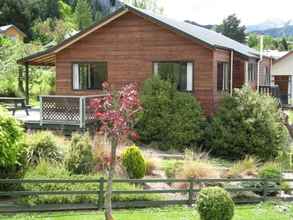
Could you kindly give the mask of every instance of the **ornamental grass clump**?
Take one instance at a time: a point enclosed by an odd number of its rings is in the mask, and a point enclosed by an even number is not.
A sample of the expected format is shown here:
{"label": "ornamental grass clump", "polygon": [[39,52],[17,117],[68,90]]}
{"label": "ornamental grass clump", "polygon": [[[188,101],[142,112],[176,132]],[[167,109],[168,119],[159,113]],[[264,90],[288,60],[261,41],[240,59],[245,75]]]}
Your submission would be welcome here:
{"label": "ornamental grass clump", "polygon": [[226,175],[228,177],[235,178],[239,177],[252,176],[256,177],[257,175],[257,170],[259,165],[259,161],[254,157],[250,156],[246,156],[244,159],[237,162],[233,164],[233,165],[228,171]]}
{"label": "ornamental grass clump", "polygon": [[86,134],[87,135],[74,134],[72,137],[69,151],[65,161],[66,168],[72,173],[75,174],[88,174],[93,171],[94,165],[94,157],[92,153],[92,146],[90,142],[90,137]]}
{"label": "ornamental grass clump", "polygon": [[26,158],[28,165],[35,166],[42,160],[46,160],[52,162],[61,161],[63,156],[60,150],[56,141],[56,137],[50,132],[46,131],[40,131],[42,132],[37,132],[26,136]]}
{"label": "ornamental grass clump", "polygon": [[219,187],[208,187],[201,190],[197,198],[197,202],[196,202],[198,213],[199,211],[200,219],[203,220],[232,220],[232,219],[234,215],[234,211],[235,205],[228,192],[227,192],[223,189]]}

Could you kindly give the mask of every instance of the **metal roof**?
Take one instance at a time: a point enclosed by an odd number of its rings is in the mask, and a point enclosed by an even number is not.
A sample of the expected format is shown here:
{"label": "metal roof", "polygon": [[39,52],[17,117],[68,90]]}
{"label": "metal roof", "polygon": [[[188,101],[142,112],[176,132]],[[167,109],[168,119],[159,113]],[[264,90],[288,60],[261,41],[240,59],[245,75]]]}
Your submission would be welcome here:
{"label": "metal roof", "polygon": [[0,26],[0,32],[3,32],[9,29],[10,28],[14,26],[12,25],[7,25],[3,26]]}
{"label": "metal roof", "polygon": [[255,57],[255,58],[259,57],[258,51],[234,40],[212,30],[207,29],[199,26],[182,21],[178,21],[159,15],[147,10],[139,9],[129,5],[126,6],[131,9],[132,9],[148,16],[155,19],[160,22],[165,24],[189,35],[211,46],[215,47],[219,47],[228,49],[233,50],[243,55],[250,57]]}

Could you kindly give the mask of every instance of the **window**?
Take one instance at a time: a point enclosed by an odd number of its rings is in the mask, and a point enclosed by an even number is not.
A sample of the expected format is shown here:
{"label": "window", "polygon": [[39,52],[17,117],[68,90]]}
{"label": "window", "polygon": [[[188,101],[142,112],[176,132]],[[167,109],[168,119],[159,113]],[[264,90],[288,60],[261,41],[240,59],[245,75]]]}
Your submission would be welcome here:
{"label": "window", "polygon": [[107,80],[107,64],[103,62],[98,62],[96,63],[77,63],[73,64],[73,89],[76,90],[87,90],[102,89],[102,83]]}
{"label": "window", "polygon": [[176,84],[178,90],[181,91],[192,91],[193,89],[193,63],[189,62],[155,62],[153,65],[155,75],[160,75],[161,79],[168,80]]}
{"label": "window", "polygon": [[248,81],[255,81],[257,77],[256,78],[257,72],[257,64],[255,63],[249,63],[248,66]]}
{"label": "window", "polygon": [[229,91],[230,83],[230,79],[229,64],[226,62],[218,62],[217,67],[217,90],[220,91]]}
{"label": "window", "polygon": [[265,69],[265,83],[264,81],[265,85],[270,85],[271,83],[271,79],[270,68],[266,66]]}

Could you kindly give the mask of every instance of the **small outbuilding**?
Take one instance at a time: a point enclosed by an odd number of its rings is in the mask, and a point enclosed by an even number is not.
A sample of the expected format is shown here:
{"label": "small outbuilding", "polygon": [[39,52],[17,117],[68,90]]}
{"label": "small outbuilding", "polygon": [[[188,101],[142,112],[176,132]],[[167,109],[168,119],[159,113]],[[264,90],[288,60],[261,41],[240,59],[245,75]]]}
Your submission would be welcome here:
{"label": "small outbuilding", "polygon": [[283,105],[289,105],[293,104],[293,98],[292,100],[293,90],[293,51],[289,51],[291,52],[282,53],[284,54],[280,57],[274,60],[272,67],[272,83],[279,86],[280,94],[280,98]]}
{"label": "small outbuilding", "polygon": [[13,40],[16,40],[23,41],[26,36],[26,34],[14,25],[13,24],[9,24],[11,25],[0,26],[0,36],[5,36]]}

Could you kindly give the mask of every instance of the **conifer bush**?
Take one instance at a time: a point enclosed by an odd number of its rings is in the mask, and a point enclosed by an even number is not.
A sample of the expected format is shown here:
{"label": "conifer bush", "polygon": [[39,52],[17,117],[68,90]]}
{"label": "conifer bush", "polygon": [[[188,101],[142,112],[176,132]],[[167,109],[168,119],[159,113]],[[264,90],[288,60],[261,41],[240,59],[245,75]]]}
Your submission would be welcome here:
{"label": "conifer bush", "polygon": [[92,151],[92,145],[91,145],[89,136],[87,134],[83,135],[79,134],[74,134],[72,137],[68,154],[66,157],[65,163],[66,167],[71,173],[76,174],[87,174],[93,171],[94,165],[95,165],[94,161],[94,157]]}
{"label": "conifer bush", "polygon": [[204,120],[201,107],[192,94],[177,91],[174,85],[170,81],[162,80],[158,77],[154,77],[154,78],[147,80],[144,84],[141,94],[141,99],[143,107],[143,110],[139,118],[136,128],[140,136],[141,141],[147,144],[152,143],[156,143],[161,150],[166,150],[175,149],[183,152],[186,147],[196,146],[202,137],[203,131],[202,127]]}
{"label": "conifer bush", "polygon": [[132,146],[130,147],[129,147],[123,152],[122,157],[122,163],[126,170],[129,177],[129,178],[134,179],[140,179],[144,177],[146,172],[146,166],[145,161],[141,153],[140,149],[136,146]]}
{"label": "conifer bush", "polygon": [[207,145],[212,154],[232,159],[236,159],[243,158],[247,155],[252,155],[264,161],[271,160],[277,157],[279,153],[284,150],[288,142],[288,132],[283,123],[280,110],[278,108],[276,100],[269,96],[259,94],[248,87],[244,87],[241,89],[235,89],[233,96],[225,96],[222,100],[216,113],[206,131],[206,135]]}

